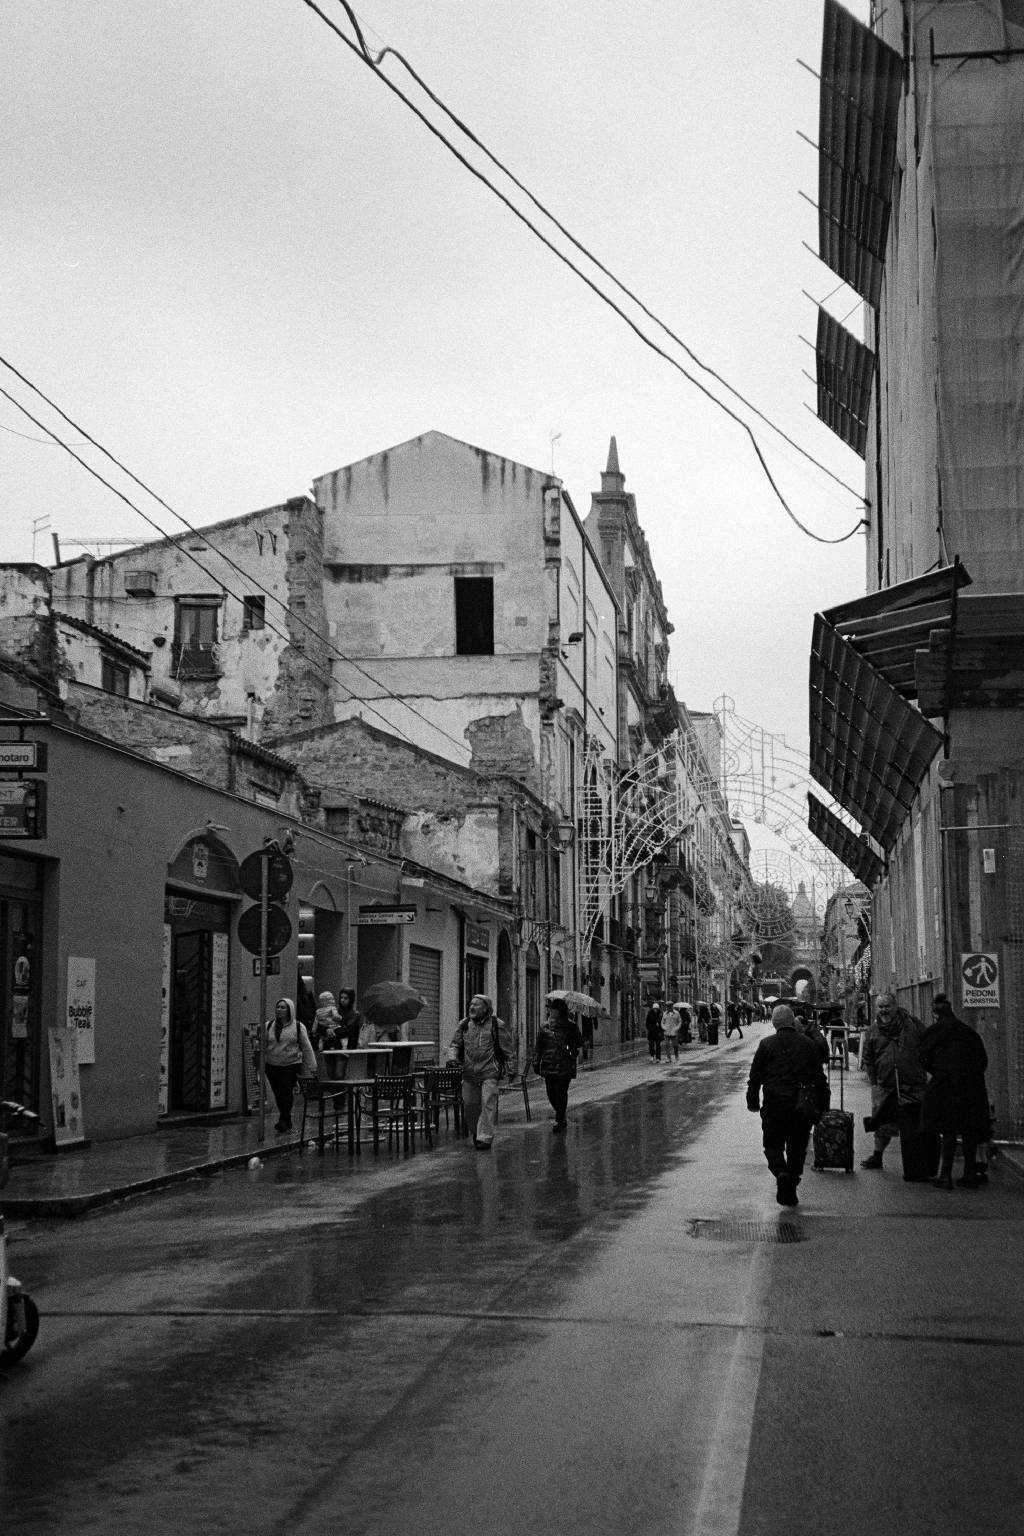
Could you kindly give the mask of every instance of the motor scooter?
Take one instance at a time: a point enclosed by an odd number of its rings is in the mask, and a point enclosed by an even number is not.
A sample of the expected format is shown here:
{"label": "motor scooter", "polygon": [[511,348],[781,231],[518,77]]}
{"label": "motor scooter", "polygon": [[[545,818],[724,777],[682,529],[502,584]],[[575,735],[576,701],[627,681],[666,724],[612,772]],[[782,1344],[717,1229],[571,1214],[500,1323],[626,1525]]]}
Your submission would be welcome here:
{"label": "motor scooter", "polygon": [[[35,1303],[8,1269],[3,1213],[0,1209],[0,1321],[4,1327],[0,1348],[0,1366],[11,1364],[23,1358],[34,1343],[39,1329],[39,1314]],[[16,1119],[25,1124],[38,1121],[38,1116],[13,1101],[0,1101],[0,1123],[6,1124]],[[5,1187],[9,1176],[8,1135],[0,1132],[0,1191]]]}

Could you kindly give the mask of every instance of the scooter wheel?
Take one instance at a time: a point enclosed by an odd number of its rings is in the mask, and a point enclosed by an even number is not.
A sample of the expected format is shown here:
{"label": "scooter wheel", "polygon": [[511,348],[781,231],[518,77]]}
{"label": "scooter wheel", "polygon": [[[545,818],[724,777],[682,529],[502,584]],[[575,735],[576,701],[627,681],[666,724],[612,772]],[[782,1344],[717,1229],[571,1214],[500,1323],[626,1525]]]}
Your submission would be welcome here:
{"label": "scooter wheel", "polygon": [[6,1365],[19,1361],[26,1355],[36,1339],[39,1329],[39,1313],[35,1303],[30,1296],[24,1294],[23,1301],[25,1317],[25,1332],[0,1352],[0,1364]]}

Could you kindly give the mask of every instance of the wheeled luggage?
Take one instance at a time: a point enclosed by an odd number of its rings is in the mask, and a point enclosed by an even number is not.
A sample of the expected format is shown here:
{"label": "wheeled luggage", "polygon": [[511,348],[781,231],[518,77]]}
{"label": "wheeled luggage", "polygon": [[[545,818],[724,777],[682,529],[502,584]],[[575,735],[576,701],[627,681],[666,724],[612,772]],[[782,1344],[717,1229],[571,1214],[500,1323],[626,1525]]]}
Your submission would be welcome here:
{"label": "wheeled luggage", "polygon": [[[840,1108],[825,1110],[813,1127],[813,1171],[836,1169],[849,1173],[853,1171],[854,1161],[854,1137],[853,1114],[844,1110],[844,1067],[839,1061],[836,1065],[839,1080],[840,1098]],[[830,1061],[830,1078],[833,1065]]]}

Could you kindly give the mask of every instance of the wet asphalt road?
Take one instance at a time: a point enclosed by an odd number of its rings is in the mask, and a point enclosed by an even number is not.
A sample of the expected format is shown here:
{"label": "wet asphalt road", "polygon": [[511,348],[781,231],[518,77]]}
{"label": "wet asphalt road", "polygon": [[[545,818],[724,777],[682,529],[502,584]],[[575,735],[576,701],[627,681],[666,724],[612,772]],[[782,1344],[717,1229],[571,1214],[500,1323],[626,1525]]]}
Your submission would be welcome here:
{"label": "wet asphalt road", "polygon": [[490,1156],[442,1135],[436,1150],[407,1159],[292,1155],[69,1223],[33,1223],[17,1231],[11,1258],[45,1313],[40,1342],[23,1364],[0,1376],[0,1524],[8,1536],[160,1536],[188,1532],[310,1533],[597,1532],[684,1536],[820,1536],[820,1532],[1019,1536],[1024,1520],[1020,1433],[1024,1418],[1024,1192],[997,1177],[978,1195],[905,1185],[897,1174],[806,1175],[796,1219],[776,1207],[742,1089],[754,1043],[749,1037],[697,1062],[591,1074],[586,1091],[608,1095],[576,1107],[568,1137],[552,1137],[545,1109],[529,1124],[504,1127]]}

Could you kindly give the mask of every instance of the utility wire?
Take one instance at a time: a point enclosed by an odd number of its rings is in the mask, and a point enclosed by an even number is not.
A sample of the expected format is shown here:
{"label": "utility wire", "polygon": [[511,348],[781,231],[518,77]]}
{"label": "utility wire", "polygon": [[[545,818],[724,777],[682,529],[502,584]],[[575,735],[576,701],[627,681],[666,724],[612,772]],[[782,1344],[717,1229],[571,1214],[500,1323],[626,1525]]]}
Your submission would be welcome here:
{"label": "utility wire", "polygon": [[[599,298],[625,322],[643,344],[666,361],[747,433],[763,472],[783,510],[804,534],[815,541],[830,545],[844,542],[866,525],[863,518],[848,533],[836,538],[829,538],[813,533],[792,511],[773,476],[751,427],[681,364],[650,338],[624,310],[541,231],[484,173],[471,163],[451,141],[425,114],[380,68],[379,59],[394,52],[434,102],[439,100],[395,49],[384,48],[376,61],[367,47],[357,18],[346,0],[339,0],[359,40],[358,46],[329,18],[314,0],[302,0],[350,51],[354,53],[409,109],[469,173],[485,185],[509,210],[523,224]],[[503,171],[518,187],[522,186],[459,120],[439,101],[442,109]],[[692,352],[641,303],[640,307],[692,356]],[[572,237],[567,236],[603,273],[608,270]],[[563,233],[567,233],[531,194],[526,193]],[[731,389],[718,375],[697,360],[702,368]],[[839,481],[843,488],[856,495],[852,488]],[[613,279],[624,292],[629,293],[627,288]],[[768,425],[777,430],[769,420]],[[755,407],[748,406],[758,414]]]}
{"label": "utility wire", "polygon": [[[187,558],[220,586],[229,595],[242,602],[242,595],[231,588],[191,551],[180,542],[184,535],[169,534],[132,500],[84,460],[66,443],[6,390],[0,387],[0,393],[96,479],[134,511],[164,539],[178,547]],[[219,557],[279,606],[287,616],[299,623],[345,662],[352,666],[391,699],[402,705],[464,753],[465,746],[402,698],[389,690],[330,642],[326,642],[303,617],[294,612],[250,574],[239,567],[213,544],[209,545]],[[182,522],[189,531],[209,543],[205,536],[165,502],[51,401],[4,358],[0,356],[0,362],[38,394],[62,417],[145,491]],[[311,669],[379,719],[389,733],[396,733],[411,745],[416,745],[410,737],[365,699],[356,695],[330,673],[309,661]],[[265,626],[290,645],[292,637],[269,621]]]}
{"label": "utility wire", "polygon": [[[723,386],[730,394],[775,432],[792,448],[858,500],[862,499],[854,489],[791,437],[710,365],[703,361],[674,330],[646,305],[644,301],[567,228],[558,218],[488,147],[463,120],[459,118],[429,86],[404,56],[395,48],[386,45],[371,62],[377,68],[388,54],[398,60],[429,98],[472,143],[507,177],[574,247],[624,294],[689,357],[694,364]],[[345,0],[338,0],[348,9]]]}

